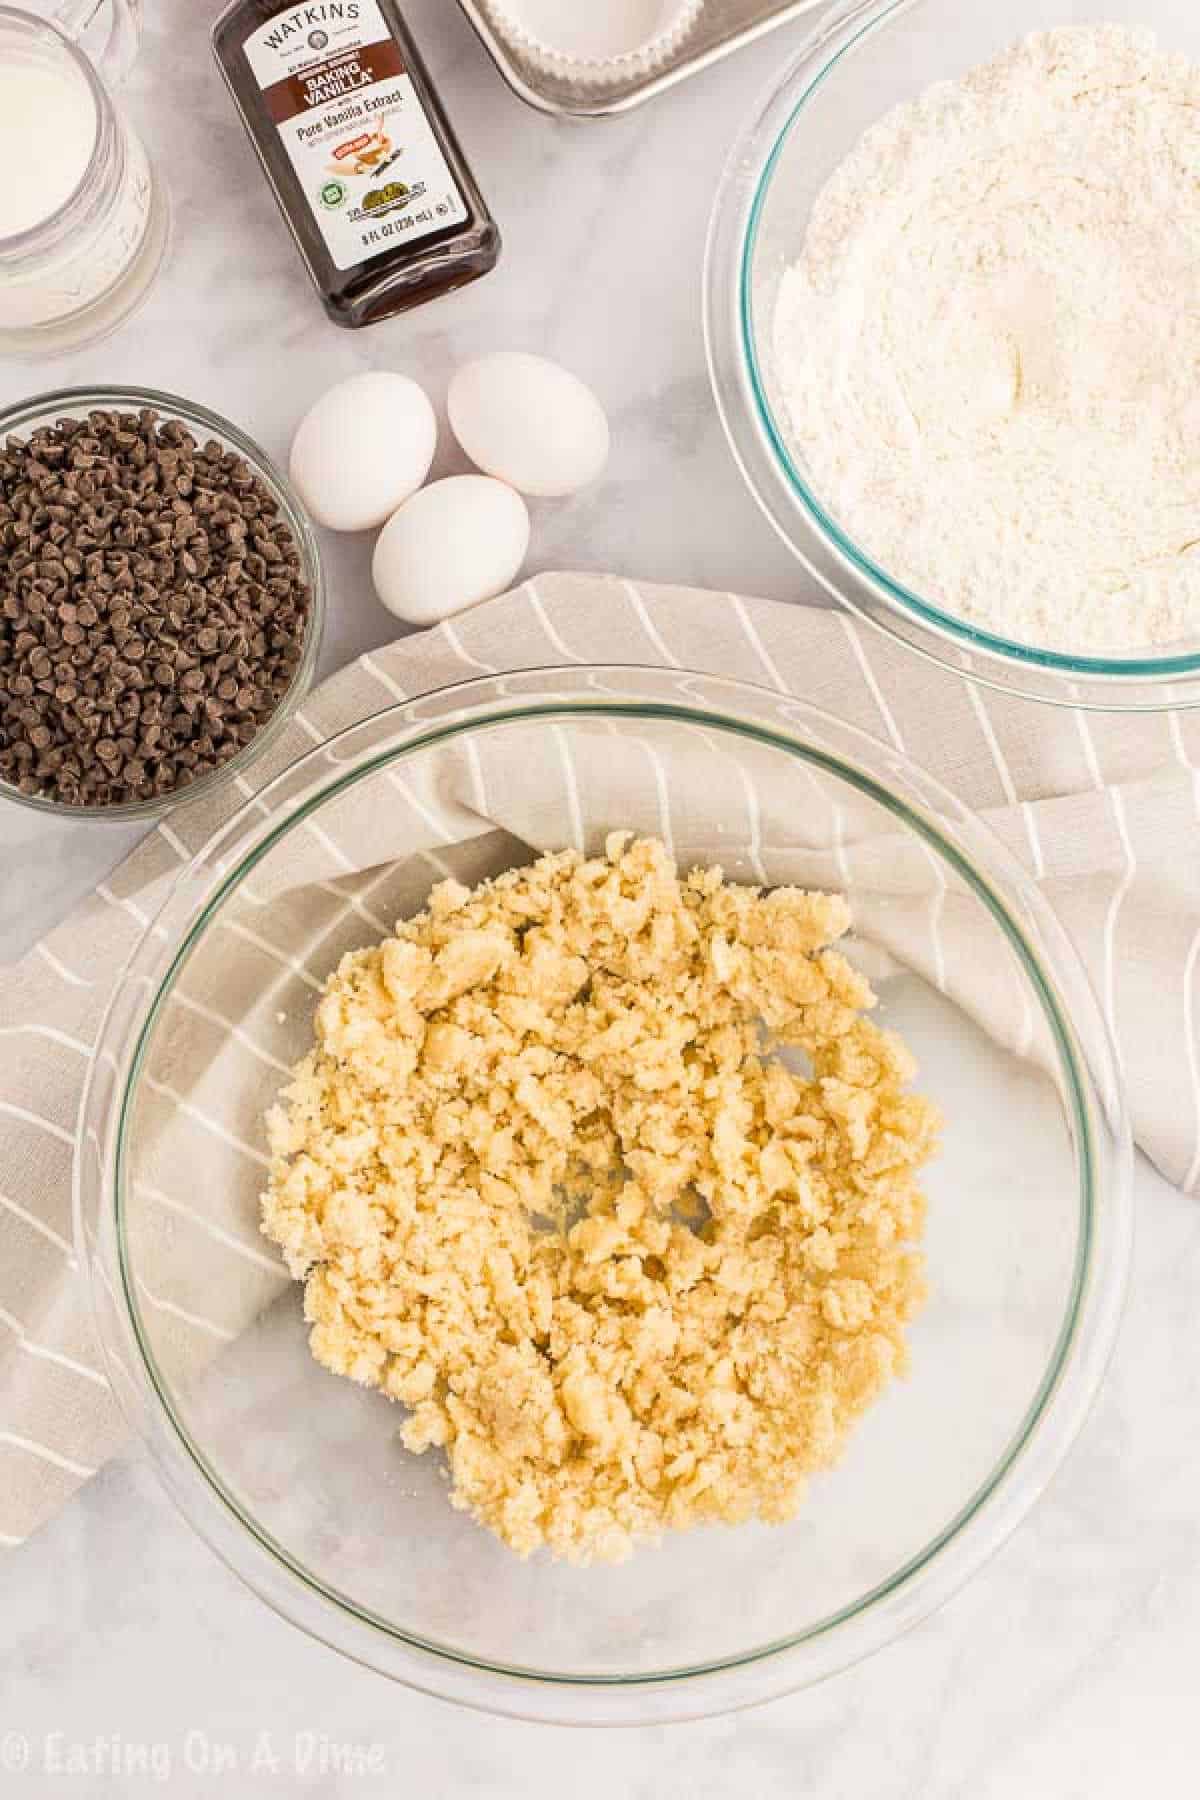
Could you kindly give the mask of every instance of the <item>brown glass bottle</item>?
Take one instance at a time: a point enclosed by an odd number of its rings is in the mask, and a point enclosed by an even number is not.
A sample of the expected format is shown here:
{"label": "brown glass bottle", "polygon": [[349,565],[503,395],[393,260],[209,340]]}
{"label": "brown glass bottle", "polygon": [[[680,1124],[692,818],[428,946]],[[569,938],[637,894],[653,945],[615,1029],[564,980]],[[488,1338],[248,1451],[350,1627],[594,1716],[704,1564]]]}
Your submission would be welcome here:
{"label": "brown glass bottle", "polygon": [[313,4],[281,5],[278,0],[234,0],[213,28],[213,50],[273,191],[329,316],[340,326],[361,327],[463,285],[490,271],[500,254],[500,237],[394,0],[314,0]]}

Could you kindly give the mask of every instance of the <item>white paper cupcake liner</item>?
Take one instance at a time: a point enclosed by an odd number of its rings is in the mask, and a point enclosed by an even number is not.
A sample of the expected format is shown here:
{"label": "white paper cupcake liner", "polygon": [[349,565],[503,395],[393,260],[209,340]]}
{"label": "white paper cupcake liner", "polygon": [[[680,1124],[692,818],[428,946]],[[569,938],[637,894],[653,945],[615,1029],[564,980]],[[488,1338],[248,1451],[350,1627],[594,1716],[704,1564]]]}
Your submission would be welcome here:
{"label": "white paper cupcake liner", "polygon": [[706,0],[483,0],[484,9],[496,31],[533,66],[558,77],[590,85],[606,85],[653,71],[666,61],[693,27]]}

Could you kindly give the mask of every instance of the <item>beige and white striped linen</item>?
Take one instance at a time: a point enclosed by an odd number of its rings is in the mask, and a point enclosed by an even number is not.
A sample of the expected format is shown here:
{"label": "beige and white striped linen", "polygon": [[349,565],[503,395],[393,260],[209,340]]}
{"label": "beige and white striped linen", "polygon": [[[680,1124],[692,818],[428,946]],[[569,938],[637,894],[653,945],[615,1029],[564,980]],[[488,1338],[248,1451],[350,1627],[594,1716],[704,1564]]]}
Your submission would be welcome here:
{"label": "beige and white striped linen", "polygon": [[[1200,1180],[1200,713],[1121,717],[1036,707],[973,687],[896,650],[847,615],[593,575],[547,575],[432,631],[366,656],[315,691],[257,778],[264,781],[308,747],[389,703],[478,675],[549,666],[642,663],[731,676],[813,702],[912,756],[965,799],[1029,868],[1079,946],[1123,1053],[1138,1140],[1167,1176],[1192,1193]],[[18,1545],[105,1461],[123,1433],[101,1366],[72,1240],[70,1172],[83,1079],[111,983],[185,860],[252,791],[246,781],[179,810],[65,923],[15,967],[0,971],[0,1545]],[[198,1245],[194,1293],[144,1293],[168,1329],[182,1366],[199,1365],[247,1324],[283,1284],[276,1264],[244,1215],[200,1217],[164,1185],[146,1216]],[[911,957],[951,984],[970,967],[951,910],[924,920]],[[458,824],[426,806],[429,881],[451,867],[470,879],[472,851]],[[382,929],[369,880],[348,880],[311,894],[316,918],[322,902]],[[243,1016],[237,1041],[270,1092],[283,1069]],[[215,1157],[260,1159],[261,1148],[210,1117]],[[264,971],[310,995],[311,977],[285,968],[263,939]],[[230,1022],[213,1012],[214,1068]],[[202,1083],[182,1103],[203,1110]],[[164,1088],[164,1117],[182,1097]],[[986,1015],[986,997],[958,995]],[[222,1259],[223,1279],[211,1279],[212,1256]]]}

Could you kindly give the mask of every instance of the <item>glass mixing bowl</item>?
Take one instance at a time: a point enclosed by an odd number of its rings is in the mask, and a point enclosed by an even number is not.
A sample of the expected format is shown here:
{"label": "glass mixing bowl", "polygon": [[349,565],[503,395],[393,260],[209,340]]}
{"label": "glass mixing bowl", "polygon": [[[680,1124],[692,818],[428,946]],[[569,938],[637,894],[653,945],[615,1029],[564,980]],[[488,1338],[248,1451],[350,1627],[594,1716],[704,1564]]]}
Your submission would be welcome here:
{"label": "glass mixing bowl", "polygon": [[[340,1651],[408,1684],[480,1707],[544,1720],[618,1724],[735,1708],[818,1679],[874,1650],[946,1598],[992,1552],[1041,1493],[1082,1422],[1115,1336],[1130,1238],[1129,1141],[1113,1049],[1077,957],[1034,885],[961,804],[903,756],[802,703],[723,680],[673,671],[570,669],[482,680],[384,711],[305,754],[223,827],[185,871],[120,981],[101,1035],[83,1110],[76,1182],[76,1227],[111,1381],[174,1500],[197,1531],[273,1607]],[[946,1113],[945,1147],[928,1172],[930,1304],[911,1330],[912,1374],[888,1390],[790,1525],[708,1529],[670,1537],[616,1569],[521,1561],[449,1503],[439,1457],[405,1452],[393,1403],[320,1370],[307,1353],[300,1300],[256,1229],[264,1166],[263,1113],[310,1040],[316,989],[346,950],[375,942],[449,873],[469,883],[570,843],[593,849],[616,827],[662,836],[682,864],[719,861],[733,879],[843,889],[856,913],[850,951],[878,987],[881,1021],[902,1031],[921,1061],[920,1086]]]}
{"label": "glass mixing bowl", "polygon": [[72,805],[43,796],[23,794],[13,783],[0,779],[0,797],[53,817],[99,823],[150,822],[246,773],[277,740],[312,684],[320,649],[326,608],[326,588],[320,548],[308,515],[287,478],[251,438],[223,416],[177,395],[153,389],[114,385],[70,388],[47,392],[0,410],[0,444],[12,436],[26,437],[60,419],[85,417],[94,410],[136,412],[149,407],[165,421],[180,420],[201,445],[212,439],[241,456],[272,496],[295,541],[312,598],[299,662],[280,704],[253,738],[224,763],[169,793],[141,801],[105,806]]}
{"label": "glass mixing bowl", "polygon": [[704,276],[706,332],[711,377],[727,436],[747,484],[775,529],[822,588],[897,641],[942,666],[1003,691],[1054,703],[1108,710],[1151,710],[1200,705],[1200,639],[1118,657],[1074,656],[1015,642],[973,627],[895,581],[859,547],[822,500],[791,443],[771,343],[776,296],[783,274],[800,252],[814,200],[872,122],[940,80],[958,78],[1029,32],[1096,20],[1157,28],[1162,45],[1200,62],[1200,10],[1155,0],[1008,0],[1002,5],[977,5],[958,0],[841,0],[773,85],[732,151],[714,204]]}

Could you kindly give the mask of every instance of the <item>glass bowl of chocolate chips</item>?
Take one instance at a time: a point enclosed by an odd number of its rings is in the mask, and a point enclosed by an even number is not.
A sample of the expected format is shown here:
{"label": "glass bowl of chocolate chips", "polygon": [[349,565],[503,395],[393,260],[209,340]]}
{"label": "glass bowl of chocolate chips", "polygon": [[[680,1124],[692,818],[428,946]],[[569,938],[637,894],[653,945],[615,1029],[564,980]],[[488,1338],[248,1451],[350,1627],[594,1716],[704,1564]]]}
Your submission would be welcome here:
{"label": "glass bowl of chocolate chips", "polygon": [[298,706],[312,679],[324,620],[324,588],[318,544],[301,505],[261,449],[224,418],[170,394],[120,387],[48,393],[0,413],[0,796],[60,815],[119,820],[155,815],[242,772],[266,750]]}

